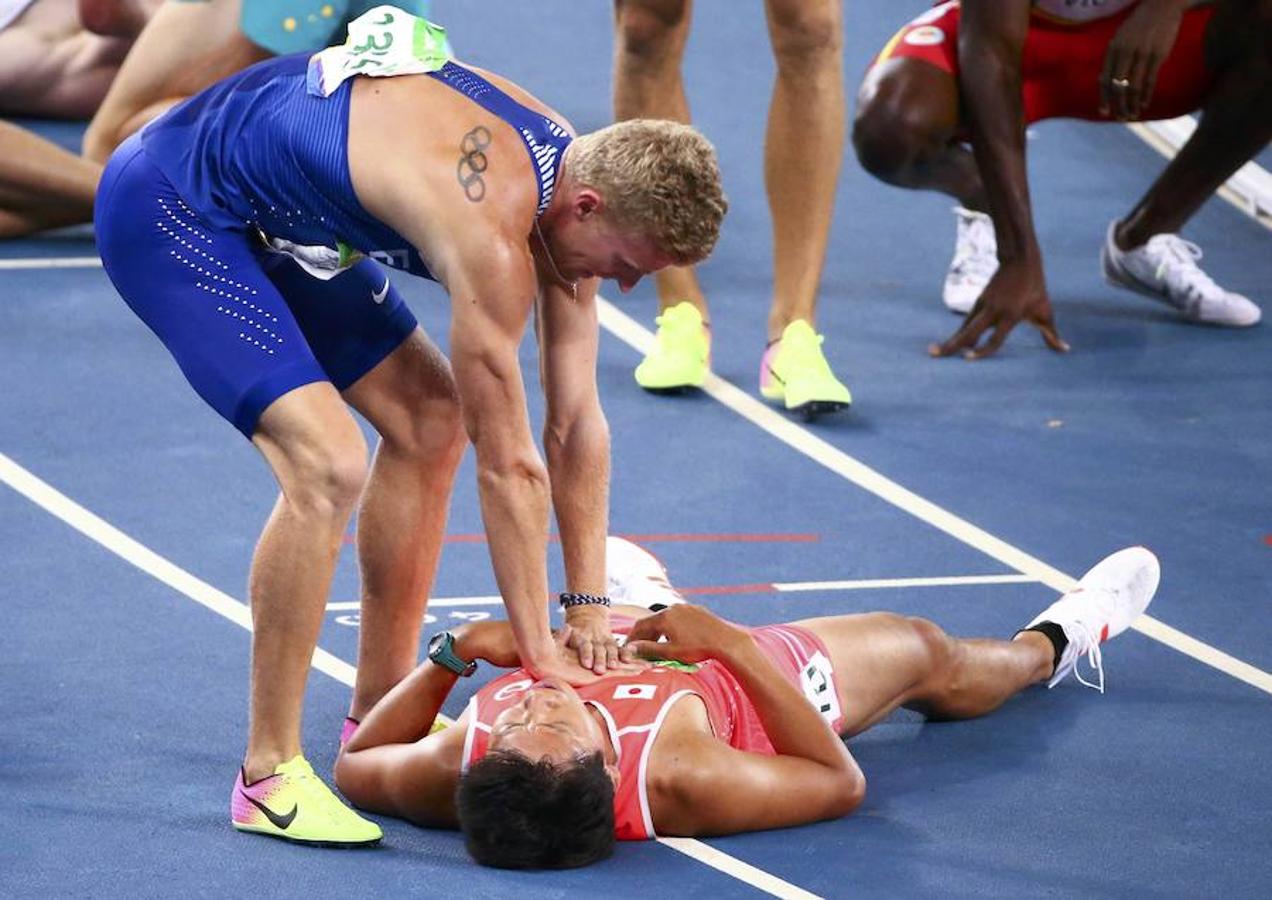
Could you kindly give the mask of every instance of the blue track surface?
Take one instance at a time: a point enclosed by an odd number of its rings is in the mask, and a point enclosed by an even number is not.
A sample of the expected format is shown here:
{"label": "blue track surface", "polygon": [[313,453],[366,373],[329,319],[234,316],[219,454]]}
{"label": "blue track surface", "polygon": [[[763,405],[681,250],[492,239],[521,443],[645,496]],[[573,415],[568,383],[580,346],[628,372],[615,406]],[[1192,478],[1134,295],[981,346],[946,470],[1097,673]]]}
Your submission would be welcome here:
{"label": "blue track surface", "polygon": [[[1272,669],[1267,604],[1272,597],[1272,327],[1229,332],[1180,324],[1165,310],[1102,284],[1096,256],[1107,222],[1132,204],[1162,160],[1123,128],[1046,122],[1030,146],[1035,203],[1059,325],[1075,352],[1058,358],[1022,328],[998,358],[977,364],[926,359],[924,346],[957,326],[938,298],[954,232],[947,201],[879,186],[846,160],[820,303],[828,354],[858,400],[850,414],[812,427],[817,436],[948,510],[1074,577],[1112,548],[1145,542],[1161,556],[1165,577],[1150,613],[1174,628],[1265,671]],[[386,821],[386,847],[363,853],[320,852],[242,836],[226,827],[227,800],[245,734],[248,634],[72,530],[16,493],[0,487],[0,540],[7,577],[3,670],[12,713],[0,743],[0,821],[14,824],[0,844],[0,882],[9,896],[303,896],[515,896],[753,895],[757,889],[657,844],[623,845],[611,861],[582,872],[512,876],[472,866],[456,836]],[[1268,857],[1272,712],[1267,694],[1133,631],[1106,648],[1107,695],[1067,684],[1025,695],[983,721],[935,725],[900,715],[850,743],[871,785],[864,809],[842,822],[712,841],[710,845],[822,896],[1267,896],[1272,887]],[[254,453],[194,397],[163,350],[116,297],[100,269],[0,271],[0,452],[132,537],[229,595],[242,599],[252,545],[273,501],[273,479]],[[710,589],[791,581],[1012,573],[1012,569],[853,485],[704,396],[652,399],[633,386],[634,349],[603,335],[600,379],[614,438],[613,531],[647,535],[793,534],[792,542],[650,540],[679,584]],[[754,393],[771,277],[760,152],[772,70],[760,5],[701,0],[686,69],[696,121],[719,146],[732,208],[718,252],[700,272],[713,304],[716,374]],[[487,2],[434,3],[461,56],[516,78],[586,130],[609,122],[609,4]],[[1009,635],[1053,597],[1037,583],[814,593],[705,593],[704,602],[739,621],[758,623],[835,612],[893,609],[931,617],[955,633]],[[1268,232],[1216,200],[1188,228],[1217,280],[1270,306],[1272,267]],[[436,597],[495,593],[480,529],[470,456],[460,474]],[[318,671],[310,678],[305,747],[318,771],[329,771],[349,688]],[[921,3],[848,5],[848,80]],[[395,278],[432,336],[445,339],[448,304],[436,286]],[[0,259],[93,255],[82,235],[0,245]],[[320,646],[352,662],[357,630],[331,611]],[[352,551],[342,560],[331,601],[357,600]],[[621,302],[636,319],[653,321],[652,284]],[[498,607],[433,607],[441,621]]]}

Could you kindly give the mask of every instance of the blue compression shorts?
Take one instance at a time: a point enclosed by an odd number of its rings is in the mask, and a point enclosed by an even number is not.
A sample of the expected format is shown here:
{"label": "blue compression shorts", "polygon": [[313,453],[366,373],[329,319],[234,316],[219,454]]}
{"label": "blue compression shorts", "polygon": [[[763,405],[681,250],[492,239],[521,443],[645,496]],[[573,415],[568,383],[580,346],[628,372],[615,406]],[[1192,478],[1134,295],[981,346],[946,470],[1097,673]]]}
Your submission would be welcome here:
{"label": "blue compression shorts", "polygon": [[125,301],[162,341],[200,397],[250,439],[264,410],[279,397],[302,385],[327,380],[342,392],[382,361],[412,333],[418,323],[378,264],[368,258],[327,282],[308,275],[289,257],[267,251],[252,230],[211,227],[190,208],[143,149],[138,135],[125,142],[111,158],[101,179],[95,211],[96,235],[105,270]]}

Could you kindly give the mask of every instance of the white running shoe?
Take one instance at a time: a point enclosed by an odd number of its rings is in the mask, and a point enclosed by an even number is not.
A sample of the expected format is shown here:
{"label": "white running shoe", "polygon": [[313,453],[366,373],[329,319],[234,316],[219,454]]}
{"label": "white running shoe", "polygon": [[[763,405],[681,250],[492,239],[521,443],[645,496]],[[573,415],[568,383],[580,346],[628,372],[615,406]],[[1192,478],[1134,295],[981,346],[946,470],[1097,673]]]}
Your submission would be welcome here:
{"label": "white running shoe", "polygon": [[1197,265],[1203,254],[1198,246],[1173,234],[1157,234],[1141,247],[1126,251],[1121,250],[1113,240],[1117,221],[1109,225],[1101,256],[1101,268],[1106,282],[1164,302],[1180,311],[1186,319],[1197,322],[1238,327],[1252,326],[1261,320],[1261,308],[1244,296],[1226,290],[1218,285]]}
{"label": "white running shoe", "polygon": [[996,238],[991,216],[957,206],[953,210],[957,218],[956,248],[943,287],[943,301],[947,308],[963,316],[971,310],[998,268]]}
{"label": "white running shoe", "polygon": [[620,537],[607,536],[606,544],[607,592],[613,604],[639,606],[647,609],[656,604],[669,606],[684,603],[684,599],[669,583],[665,568],[650,552]]}
{"label": "white running shoe", "polygon": [[[1072,671],[1081,684],[1105,692],[1100,644],[1126,630],[1147,608],[1155,593],[1160,579],[1160,565],[1154,554],[1146,548],[1137,546],[1118,551],[1100,561],[1083,576],[1073,590],[1063,595],[1026,626],[1030,628],[1042,622],[1051,622],[1061,627],[1068,642],[1048,686],[1053,687]],[[1087,682],[1075,668],[1081,655],[1085,656],[1098,675],[1098,684]]]}

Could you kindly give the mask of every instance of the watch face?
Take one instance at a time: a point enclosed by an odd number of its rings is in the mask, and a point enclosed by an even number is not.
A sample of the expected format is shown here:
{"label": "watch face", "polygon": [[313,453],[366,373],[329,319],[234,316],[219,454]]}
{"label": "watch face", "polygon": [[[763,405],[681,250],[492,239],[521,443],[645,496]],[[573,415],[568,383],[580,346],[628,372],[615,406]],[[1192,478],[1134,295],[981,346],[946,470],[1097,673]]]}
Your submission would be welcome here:
{"label": "watch face", "polygon": [[429,639],[428,650],[430,656],[441,648],[449,634],[443,631],[436,634]]}

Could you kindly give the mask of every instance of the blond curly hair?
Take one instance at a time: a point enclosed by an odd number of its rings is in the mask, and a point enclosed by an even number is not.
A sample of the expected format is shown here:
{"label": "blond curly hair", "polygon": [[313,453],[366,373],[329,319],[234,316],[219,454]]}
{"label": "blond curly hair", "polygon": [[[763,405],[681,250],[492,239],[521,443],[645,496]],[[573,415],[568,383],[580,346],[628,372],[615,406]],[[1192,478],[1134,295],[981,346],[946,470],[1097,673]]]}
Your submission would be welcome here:
{"label": "blond curly hair", "polygon": [[567,176],[598,191],[604,199],[608,215],[618,224],[640,230],[679,265],[691,265],[707,257],[715,245],[728,204],[723,193],[715,148],[702,134],[690,126],[666,120],[636,119],[623,121],[576,138],[571,145]]}

